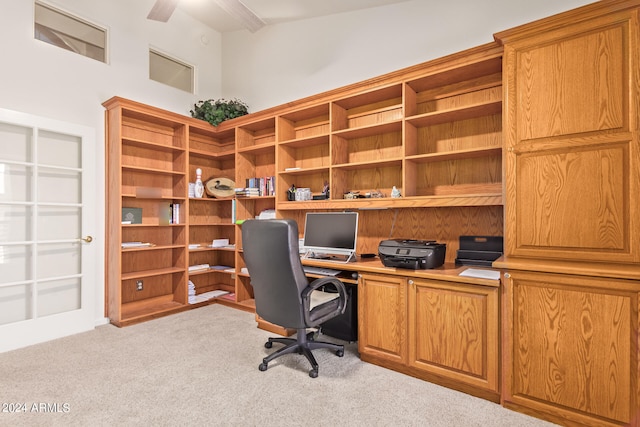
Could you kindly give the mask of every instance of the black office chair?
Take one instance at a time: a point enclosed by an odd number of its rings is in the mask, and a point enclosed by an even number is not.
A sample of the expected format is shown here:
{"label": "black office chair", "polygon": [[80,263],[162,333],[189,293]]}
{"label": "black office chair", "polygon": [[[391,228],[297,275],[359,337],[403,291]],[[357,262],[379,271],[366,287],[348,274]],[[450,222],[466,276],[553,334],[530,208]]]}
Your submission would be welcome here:
{"label": "black office chair", "polygon": [[341,358],[344,354],[344,346],[327,342],[314,341],[314,331],[307,332],[307,328],[317,328],[324,322],[343,313],[347,304],[347,295],[344,284],[335,277],[323,277],[309,283],[303,269],[299,254],[297,222],[289,219],[270,219],[268,220],[247,220],[242,225],[242,244],[245,262],[251,277],[254,293],[256,312],[264,320],[283,327],[297,330],[297,338],[269,338],[265,344],[265,348],[271,348],[273,341],[287,345],[265,358],[259,366],[260,371],[266,371],[269,362],[282,355],[296,352],[305,355],[313,367],[308,375],[313,378],[318,377],[318,365],[311,351],[318,348],[330,348]]}

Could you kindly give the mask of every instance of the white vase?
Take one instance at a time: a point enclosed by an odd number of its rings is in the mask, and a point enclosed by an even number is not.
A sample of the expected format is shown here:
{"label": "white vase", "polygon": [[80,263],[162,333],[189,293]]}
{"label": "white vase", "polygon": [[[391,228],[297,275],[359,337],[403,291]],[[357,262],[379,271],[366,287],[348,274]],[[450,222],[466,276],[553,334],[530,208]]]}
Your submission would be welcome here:
{"label": "white vase", "polygon": [[205,188],[204,190],[204,185],[201,178],[202,171],[199,167],[196,171],[195,193],[195,198],[202,198],[204,194]]}

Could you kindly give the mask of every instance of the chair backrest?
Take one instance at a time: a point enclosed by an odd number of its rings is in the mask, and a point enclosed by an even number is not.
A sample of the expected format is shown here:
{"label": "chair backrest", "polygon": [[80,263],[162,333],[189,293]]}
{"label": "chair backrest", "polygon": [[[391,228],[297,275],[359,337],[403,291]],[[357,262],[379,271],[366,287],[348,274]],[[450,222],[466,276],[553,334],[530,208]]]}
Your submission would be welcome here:
{"label": "chair backrest", "polygon": [[242,244],[244,259],[250,275],[254,293],[256,312],[260,317],[267,321],[286,328],[304,328],[309,326],[305,324],[301,293],[308,285],[299,254],[297,223],[293,220],[287,219],[270,219],[266,220],[247,220],[242,225]]}

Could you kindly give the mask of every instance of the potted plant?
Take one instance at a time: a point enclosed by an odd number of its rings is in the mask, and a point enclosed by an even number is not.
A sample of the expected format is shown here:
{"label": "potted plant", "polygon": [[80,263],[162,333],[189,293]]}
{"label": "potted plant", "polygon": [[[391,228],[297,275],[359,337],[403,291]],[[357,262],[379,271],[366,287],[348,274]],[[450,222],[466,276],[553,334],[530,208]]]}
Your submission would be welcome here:
{"label": "potted plant", "polygon": [[225,99],[220,99],[216,100],[211,99],[198,101],[194,106],[194,109],[190,110],[191,117],[206,121],[215,126],[219,125],[223,121],[248,114],[248,105],[240,100],[236,99],[229,100]]}

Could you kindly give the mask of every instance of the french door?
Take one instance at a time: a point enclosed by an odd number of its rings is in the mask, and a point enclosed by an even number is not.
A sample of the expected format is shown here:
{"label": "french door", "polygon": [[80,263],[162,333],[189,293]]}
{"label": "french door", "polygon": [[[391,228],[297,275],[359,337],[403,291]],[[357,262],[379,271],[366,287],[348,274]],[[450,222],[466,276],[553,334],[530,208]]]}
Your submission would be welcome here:
{"label": "french door", "polygon": [[6,351],[92,329],[95,323],[95,268],[96,244],[91,236],[95,231],[95,131],[90,128],[8,110],[0,109],[0,352]]}

